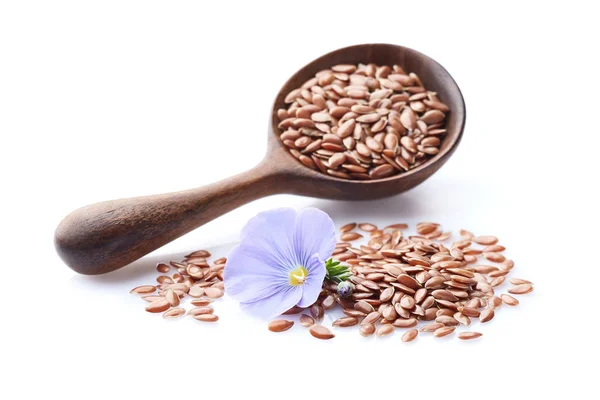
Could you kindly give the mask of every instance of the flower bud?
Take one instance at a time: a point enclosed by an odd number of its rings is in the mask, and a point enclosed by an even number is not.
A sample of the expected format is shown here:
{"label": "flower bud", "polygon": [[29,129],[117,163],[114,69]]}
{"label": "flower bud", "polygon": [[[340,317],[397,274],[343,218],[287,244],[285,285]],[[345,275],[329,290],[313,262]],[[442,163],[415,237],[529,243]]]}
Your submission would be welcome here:
{"label": "flower bud", "polygon": [[350,282],[349,281],[346,281],[339,283],[337,287],[337,292],[340,297],[345,298],[349,297],[353,293],[354,289],[354,285]]}

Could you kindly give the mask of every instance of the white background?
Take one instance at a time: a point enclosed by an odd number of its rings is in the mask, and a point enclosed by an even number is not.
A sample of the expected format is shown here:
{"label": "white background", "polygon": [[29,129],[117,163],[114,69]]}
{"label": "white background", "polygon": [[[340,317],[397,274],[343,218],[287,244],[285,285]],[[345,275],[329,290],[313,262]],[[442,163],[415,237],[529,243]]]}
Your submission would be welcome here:
{"label": "white background", "polygon": [[[0,136],[3,216],[0,225],[3,272],[0,395],[4,399],[43,397],[82,398],[305,398],[435,397],[538,398],[550,395],[582,399],[598,398],[597,380],[598,184],[599,108],[598,13],[589,2],[501,3],[300,1],[262,5],[257,2],[143,1],[0,1]],[[464,139],[454,156],[436,175],[409,193],[377,202],[336,202],[282,195],[256,201],[204,226],[118,273],[97,277],[78,276],[62,263],[53,250],[53,232],[62,217],[77,207],[102,200],[179,190],[213,182],[254,166],[265,153],[268,110],[279,87],[298,67],[335,48],[366,42],[390,42],[418,49],[444,65],[462,88],[468,111]],[[534,280],[536,292],[522,297],[519,308],[502,307],[493,322],[479,328],[483,339],[472,343],[421,336],[413,343],[402,344],[399,333],[384,339],[361,339],[356,329],[337,329],[334,341],[316,341],[300,326],[280,335],[268,332],[264,323],[244,317],[231,300],[216,304],[222,320],[214,327],[189,319],[167,321],[143,311],[144,303],[127,291],[155,279],[153,264],[201,247],[225,256],[246,220],[258,211],[280,206],[317,206],[330,213],[338,226],[355,219],[381,223],[435,220],[449,229],[467,228],[479,234],[497,234],[516,263],[513,276]]]}

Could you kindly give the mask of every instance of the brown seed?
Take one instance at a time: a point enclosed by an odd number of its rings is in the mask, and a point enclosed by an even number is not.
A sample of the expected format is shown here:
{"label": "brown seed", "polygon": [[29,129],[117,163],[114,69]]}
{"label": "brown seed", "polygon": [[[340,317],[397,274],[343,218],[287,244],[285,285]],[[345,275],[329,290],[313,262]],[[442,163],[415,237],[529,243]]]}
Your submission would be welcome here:
{"label": "brown seed", "polygon": [[373,306],[367,302],[363,300],[359,300],[354,306],[355,310],[362,312],[366,314],[373,312],[374,310]]}
{"label": "brown seed", "polygon": [[414,130],[416,127],[416,121],[417,121],[415,112],[412,109],[408,108],[404,108],[400,116],[400,121],[403,126],[407,129],[410,130]]}
{"label": "brown seed", "polygon": [[430,110],[426,112],[425,112],[421,118],[421,122],[422,121],[429,125],[434,124],[436,124],[443,121],[445,117],[444,113],[438,110]]}
{"label": "brown seed", "polygon": [[515,298],[511,296],[506,294],[502,294],[500,297],[504,303],[510,306],[517,306],[519,303],[519,301]]}
{"label": "brown seed", "polygon": [[527,280],[515,278],[511,278],[510,281],[510,283],[514,285],[529,284],[531,285],[533,283]]}
{"label": "brown seed", "polygon": [[191,301],[191,305],[199,307],[200,306],[207,306],[214,301],[210,299],[195,299]]}
{"label": "brown seed", "polygon": [[315,320],[310,316],[305,314],[302,314],[299,319],[299,323],[304,327],[309,327],[315,324]]}
{"label": "brown seed", "polygon": [[201,314],[199,315],[195,315],[194,318],[195,319],[199,321],[206,322],[214,322],[218,321],[219,317],[217,315],[211,314]]}
{"label": "brown seed", "polygon": [[367,223],[360,223],[358,226],[358,228],[364,231],[369,232],[373,232],[377,230],[377,226],[373,224]]}
{"label": "brown seed", "polygon": [[159,300],[165,300],[165,298],[164,296],[152,295],[149,295],[145,296],[140,297],[145,301],[150,303]]}
{"label": "brown seed", "polygon": [[460,310],[461,313],[469,317],[479,317],[480,315],[480,311],[474,308],[467,307],[463,307]]}
{"label": "brown seed", "polygon": [[[418,149],[416,144],[412,138],[408,136],[403,136],[400,140],[400,144],[407,150],[413,153],[416,153]],[[418,232],[422,235],[423,233]],[[432,231],[436,229],[434,227],[434,229]]]}
{"label": "brown seed", "polygon": [[482,245],[492,245],[497,243],[498,239],[496,237],[487,235],[489,236],[481,236],[473,237],[471,240],[476,243]]}
{"label": "brown seed", "polygon": [[156,268],[159,273],[165,273],[169,272],[169,271],[171,267],[168,265],[163,263],[159,263]]}
{"label": "brown seed", "polygon": [[391,324],[387,323],[382,325],[377,329],[376,334],[379,337],[388,335],[394,332],[394,326]]}
{"label": "brown seed", "polygon": [[345,233],[346,233],[356,228],[357,224],[355,223],[348,223],[340,228],[340,232]]}
{"label": "brown seed", "polygon": [[439,323],[432,323],[425,325],[422,327],[420,329],[421,332],[433,332],[440,328],[444,327],[446,325]]}
{"label": "brown seed", "polygon": [[313,318],[317,320],[321,320],[323,318],[324,314],[324,310],[322,306],[318,304],[313,304],[310,308],[310,312]]}
{"label": "brown seed", "polygon": [[346,161],[346,157],[344,153],[334,153],[329,159],[328,163],[330,168],[335,169],[341,165]]}
{"label": "brown seed", "polygon": [[514,261],[508,259],[502,263],[501,264],[501,268],[507,270],[511,270],[514,266]]}
{"label": "brown seed", "polygon": [[332,295],[328,295],[322,302],[322,306],[324,310],[328,310],[334,307],[335,303],[336,305],[335,299]]}
{"label": "brown seed", "polygon": [[411,329],[404,334],[401,339],[404,342],[408,342],[412,341],[418,336],[419,332],[417,329]]}
{"label": "brown seed", "polygon": [[490,284],[492,287],[496,287],[502,284],[505,280],[505,276],[501,276],[494,278],[490,283]]}
{"label": "brown seed", "polygon": [[311,335],[316,338],[319,339],[326,340],[331,339],[336,336],[327,328],[321,325],[312,325],[309,329]]}
{"label": "brown seed", "polygon": [[170,318],[176,318],[181,316],[185,314],[185,309],[184,309],[180,307],[175,307],[177,308],[172,308],[168,310],[163,313],[163,318],[167,319]]}
{"label": "brown seed", "polygon": [[144,286],[140,286],[133,288],[130,292],[130,293],[137,294],[145,294],[152,293],[156,291],[156,287],[151,285],[142,285]]}
{"label": "brown seed", "polygon": [[223,296],[224,294],[223,290],[213,287],[208,287],[204,289],[204,295],[209,298],[219,298]]}
{"label": "brown seed", "polygon": [[197,285],[194,285],[190,287],[188,293],[191,297],[197,298],[201,297],[206,294],[206,290],[211,288],[204,288]]}
{"label": "brown seed", "polygon": [[168,289],[165,295],[165,298],[172,307],[177,307],[180,303],[180,299],[178,295],[171,289]]}
{"label": "brown seed", "polygon": [[458,321],[454,318],[451,316],[445,315],[441,315],[436,318],[435,321],[436,322],[444,324],[446,326],[455,326],[459,325],[459,321]]}
{"label": "brown seed", "polygon": [[484,258],[485,258],[490,261],[499,263],[505,261],[506,258],[502,254],[493,252],[485,252],[487,253],[483,253]]}
{"label": "brown seed", "polygon": [[402,298],[400,302],[401,307],[405,309],[410,310],[414,308],[416,303],[415,304],[415,300],[411,297],[407,295]]}
{"label": "brown seed", "polygon": [[470,318],[460,312],[456,312],[453,316],[453,318],[460,322],[462,324],[466,326],[469,326],[471,322]]}
{"label": "brown seed", "polygon": [[158,300],[151,303],[146,307],[146,311],[152,313],[156,313],[163,312],[169,309],[170,305],[168,301],[166,300]]}
{"label": "brown seed", "polygon": [[494,309],[500,307],[502,304],[502,299],[496,296],[491,296],[488,300],[488,305]]}
{"label": "brown seed", "polygon": [[186,270],[187,274],[194,278],[195,279],[201,279],[205,276],[201,268],[196,265],[192,264],[187,266]]}
{"label": "brown seed", "polygon": [[[436,313],[436,308],[428,308],[426,309],[425,310],[425,315],[420,319],[427,321],[435,320],[437,316]],[[431,299],[433,300],[432,296]],[[422,307],[425,308],[425,306]]]}
{"label": "brown seed", "polygon": [[393,323],[394,326],[400,328],[408,328],[416,326],[418,322],[416,318],[407,318],[409,319],[397,318]]}
{"label": "brown seed", "polygon": [[294,324],[294,322],[290,320],[286,320],[280,319],[278,320],[274,320],[268,323],[268,329],[273,332],[281,332],[289,330]]}
{"label": "brown seed", "polygon": [[188,312],[189,315],[195,316],[205,314],[213,314],[214,310],[212,307],[206,306],[202,306],[204,307],[198,307],[194,308],[189,311]]}
{"label": "brown seed", "polygon": [[499,245],[495,244],[497,245],[486,246],[483,250],[483,252],[502,252],[502,251],[506,250],[504,246]]}
{"label": "brown seed", "polygon": [[529,293],[533,291],[533,286],[530,284],[520,284],[515,286],[508,289],[508,292],[512,294],[525,294]]}
{"label": "brown seed", "polygon": [[351,135],[354,131],[356,125],[356,121],[353,119],[349,119],[342,124],[337,131],[337,135],[341,137],[341,138],[345,138]]}
{"label": "brown seed", "polygon": [[358,318],[349,316],[347,317],[343,317],[336,320],[332,323],[332,326],[343,327],[349,327],[354,326],[358,324]]}
{"label": "brown seed", "polygon": [[361,234],[354,232],[349,232],[341,235],[341,239],[344,241],[352,241],[360,239],[363,237]]}
{"label": "brown seed", "polygon": [[474,236],[474,234],[469,231],[462,229],[461,229],[459,233],[460,233],[460,236],[466,239],[471,240]]}
{"label": "brown seed", "polygon": [[211,257],[211,253],[209,251],[205,250],[197,250],[187,255],[186,258],[197,258],[195,257],[203,258],[207,258]]}
{"label": "brown seed", "polygon": [[443,337],[448,335],[452,333],[456,328],[453,326],[445,326],[435,330],[433,333],[434,336],[440,338],[438,337]]}
{"label": "brown seed", "polygon": [[403,285],[404,285],[412,289],[416,290],[420,288],[420,284],[415,279],[410,276],[406,274],[402,274],[397,277],[397,281]]}
{"label": "brown seed", "polygon": [[382,302],[386,302],[390,300],[394,294],[395,291],[393,287],[390,287],[383,290],[380,295],[380,299]]}
{"label": "brown seed", "polygon": [[495,314],[493,309],[488,309],[490,308],[482,310],[479,317],[480,322],[483,323],[487,322],[494,318],[494,316]]}
{"label": "brown seed", "polygon": [[462,340],[469,340],[476,339],[482,336],[482,334],[478,332],[462,332],[458,334],[458,338]]}
{"label": "brown seed", "polygon": [[381,314],[379,312],[375,311],[374,311],[370,313],[360,322],[363,324],[371,323],[375,323],[381,318]]}
{"label": "brown seed", "polygon": [[[314,162],[310,157],[303,155],[301,155],[298,159],[303,165],[311,169],[317,169],[317,168]],[[307,151],[309,152],[312,150],[308,150],[308,145],[307,147]]]}
{"label": "brown seed", "polygon": [[435,298],[440,300],[453,301],[451,302],[458,301],[458,298],[453,294],[447,290],[443,290],[439,289],[434,291],[430,294]]}
{"label": "brown seed", "polygon": [[376,329],[375,325],[371,323],[364,323],[360,325],[359,331],[362,336],[366,337],[370,336],[374,334]]}

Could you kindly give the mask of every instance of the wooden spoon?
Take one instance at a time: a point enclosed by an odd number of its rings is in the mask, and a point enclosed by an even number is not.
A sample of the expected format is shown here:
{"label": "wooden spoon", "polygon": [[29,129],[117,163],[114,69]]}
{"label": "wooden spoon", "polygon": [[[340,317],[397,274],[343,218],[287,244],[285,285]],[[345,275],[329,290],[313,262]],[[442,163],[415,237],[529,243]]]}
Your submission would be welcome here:
{"label": "wooden spoon", "polygon": [[[308,64],[291,77],[280,90],[273,105],[268,131],[268,150],[265,159],[251,170],[216,183],[181,192],[108,201],[87,206],[74,211],[61,222],[55,233],[55,243],[57,251],[66,264],[79,273],[92,275],[105,273],[125,266],[154,250],[196,228],[242,205],[259,198],[278,193],[285,193],[333,199],[356,200],[377,199],[406,191],[421,183],[436,171],[448,160],[461,139],[466,117],[464,101],[459,88],[446,70],[434,60],[412,49],[388,44],[365,44],[340,49],[325,55]],[[380,65],[400,65],[407,71],[417,73],[426,88],[435,92],[450,108],[446,124],[447,133],[443,138],[439,153],[420,166],[405,173],[382,179],[368,181],[346,180],[326,175],[303,166],[286,149],[278,137],[280,133],[276,111],[283,107],[286,94],[300,86],[317,72],[337,64],[372,63]]]}

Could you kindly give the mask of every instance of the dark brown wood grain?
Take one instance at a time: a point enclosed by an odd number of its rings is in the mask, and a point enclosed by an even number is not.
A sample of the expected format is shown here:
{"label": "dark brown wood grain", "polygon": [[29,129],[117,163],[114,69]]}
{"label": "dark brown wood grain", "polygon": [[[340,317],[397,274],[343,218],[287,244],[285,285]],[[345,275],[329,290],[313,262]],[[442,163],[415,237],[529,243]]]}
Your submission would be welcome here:
{"label": "dark brown wood grain", "polygon": [[[445,69],[432,59],[411,49],[389,44],[365,44],[337,50],[309,63],[290,78],[281,89],[274,102],[268,132],[268,150],[265,158],[258,166],[247,172],[210,185],[182,192],[103,202],[78,209],[67,216],[56,229],[55,242],[58,253],[68,266],[82,274],[102,274],[122,267],[194,229],[250,201],[277,193],[287,193],[331,199],[364,200],[386,197],[411,189],[425,180],[441,167],[453,153],[461,139],[466,117],[465,105],[459,88]],[[440,152],[424,164],[403,174],[372,181],[353,181],[334,178],[304,167],[288,152],[280,141],[276,110],[284,106],[283,99],[288,92],[297,87],[318,71],[340,63],[362,63],[385,65],[399,64],[406,70],[418,74],[425,87],[436,92],[451,109],[447,119],[447,133],[442,142]]]}

